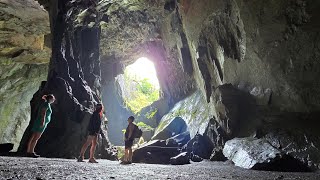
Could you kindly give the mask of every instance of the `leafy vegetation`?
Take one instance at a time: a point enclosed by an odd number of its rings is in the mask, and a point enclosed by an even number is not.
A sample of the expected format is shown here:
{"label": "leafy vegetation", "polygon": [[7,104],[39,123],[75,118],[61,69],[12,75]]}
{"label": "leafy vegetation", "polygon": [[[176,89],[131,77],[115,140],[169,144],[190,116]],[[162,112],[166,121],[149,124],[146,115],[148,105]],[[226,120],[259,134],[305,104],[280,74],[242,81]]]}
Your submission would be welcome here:
{"label": "leafy vegetation", "polygon": [[155,101],[159,99],[159,89],[155,88],[148,78],[140,79],[139,79],[135,76],[125,71],[124,76],[125,81],[124,82],[125,88],[129,88],[128,91],[129,94],[128,97],[125,97],[124,101],[126,105],[132,112],[136,114],[143,108],[147,106],[152,104]]}
{"label": "leafy vegetation", "polygon": [[145,117],[148,119],[152,119],[158,111],[158,109],[156,108],[154,109],[153,109],[149,112],[145,114]]}

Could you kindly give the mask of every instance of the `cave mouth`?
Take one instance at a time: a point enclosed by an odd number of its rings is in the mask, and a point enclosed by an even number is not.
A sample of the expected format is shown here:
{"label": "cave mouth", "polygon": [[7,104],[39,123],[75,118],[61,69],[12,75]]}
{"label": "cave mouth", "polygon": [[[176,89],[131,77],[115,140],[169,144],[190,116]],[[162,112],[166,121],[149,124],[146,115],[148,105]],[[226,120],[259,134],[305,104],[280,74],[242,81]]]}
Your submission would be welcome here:
{"label": "cave mouth", "polygon": [[146,57],[139,58],[133,63],[125,67],[123,74],[115,78],[121,85],[122,96],[125,104],[128,109],[135,114],[136,114],[145,107],[149,106],[155,101],[159,100],[160,94],[160,87],[154,63]]}

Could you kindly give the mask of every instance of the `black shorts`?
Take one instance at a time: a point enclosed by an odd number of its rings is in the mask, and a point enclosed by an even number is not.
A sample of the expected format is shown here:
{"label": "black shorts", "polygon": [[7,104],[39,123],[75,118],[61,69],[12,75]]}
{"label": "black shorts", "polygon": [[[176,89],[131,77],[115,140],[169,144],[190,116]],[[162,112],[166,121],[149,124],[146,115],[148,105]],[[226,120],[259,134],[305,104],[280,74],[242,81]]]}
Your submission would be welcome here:
{"label": "black shorts", "polygon": [[131,139],[133,140],[130,139],[126,141],[125,142],[125,149],[128,149],[132,147],[133,145],[133,141],[135,140]]}

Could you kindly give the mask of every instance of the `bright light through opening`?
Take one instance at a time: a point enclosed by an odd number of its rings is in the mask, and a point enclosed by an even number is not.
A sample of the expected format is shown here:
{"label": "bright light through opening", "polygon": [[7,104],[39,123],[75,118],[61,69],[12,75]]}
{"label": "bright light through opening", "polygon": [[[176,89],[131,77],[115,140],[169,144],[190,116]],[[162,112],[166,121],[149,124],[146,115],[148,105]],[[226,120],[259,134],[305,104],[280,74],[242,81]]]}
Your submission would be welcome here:
{"label": "bright light through opening", "polygon": [[152,62],[148,59],[144,57],[142,57],[138,59],[137,58],[136,62],[126,67],[126,70],[128,74],[135,77],[139,80],[146,79],[148,79],[150,83],[154,86],[155,89],[160,89],[159,83],[158,80],[157,75],[153,62]]}

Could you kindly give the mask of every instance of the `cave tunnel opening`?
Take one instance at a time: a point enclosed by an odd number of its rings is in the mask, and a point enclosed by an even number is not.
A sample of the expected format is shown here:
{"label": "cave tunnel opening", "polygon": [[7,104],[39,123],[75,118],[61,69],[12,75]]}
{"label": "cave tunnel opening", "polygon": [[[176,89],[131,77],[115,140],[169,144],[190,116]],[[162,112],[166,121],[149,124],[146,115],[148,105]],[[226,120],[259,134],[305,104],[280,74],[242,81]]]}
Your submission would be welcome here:
{"label": "cave tunnel opening", "polygon": [[108,120],[108,134],[110,142],[116,146],[120,146],[124,145],[123,136],[123,132],[127,125],[127,118],[132,115],[136,118],[135,122],[138,126],[142,126],[150,130],[155,126],[154,120],[153,120],[157,111],[153,106],[154,103],[160,100],[161,96],[161,89],[159,84],[158,75],[155,65],[155,62],[145,57],[140,57],[132,63],[124,64],[121,68],[122,70],[114,77],[112,81],[108,82],[103,89],[103,103],[106,109],[106,116]]}
{"label": "cave tunnel opening", "polygon": [[146,57],[142,57],[137,59],[134,63],[127,66],[126,67],[123,74],[121,74],[116,77],[116,81],[118,81],[121,89],[123,99],[125,104],[129,110],[135,114],[138,114],[143,108],[148,106],[159,99],[160,89],[159,82],[157,77],[157,73],[153,62]]}

